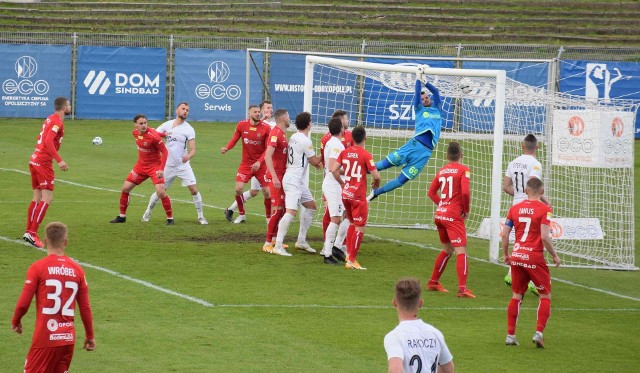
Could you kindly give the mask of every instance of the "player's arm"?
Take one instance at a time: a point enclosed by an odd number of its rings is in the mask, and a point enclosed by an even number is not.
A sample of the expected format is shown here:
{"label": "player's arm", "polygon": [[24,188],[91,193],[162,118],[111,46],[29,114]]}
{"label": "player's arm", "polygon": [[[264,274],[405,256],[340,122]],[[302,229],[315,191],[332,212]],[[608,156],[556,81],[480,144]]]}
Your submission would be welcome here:
{"label": "player's arm", "polygon": [[551,239],[549,225],[545,224],[541,224],[541,231],[542,241],[545,248],[552,256],[554,262],[557,268],[560,266],[561,261],[557,254],[556,250],[553,247]]}
{"label": "player's arm", "polygon": [[416,79],[415,86],[415,90],[413,104],[416,111],[421,107],[422,103],[421,95],[422,89],[422,83],[419,75],[419,79]]}
{"label": "player's arm", "polygon": [[29,268],[27,275],[27,279],[23,288],[23,290],[17,302],[12,319],[12,331],[22,335],[22,328],[21,319],[27,312],[37,289],[38,278],[36,269],[33,266]]}
{"label": "player's arm", "polygon": [[551,204],[549,199],[543,195],[540,198],[541,202],[542,202],[548,206],[551,207]]}
{"label": "player's arm", "polygon": [[58,126],[53,126],[48,134],[42,139],[44,142],[45,151],[55,159],[59,166],[62,171],[67,171],[68,167],[65,161],[61,157],[55,147],[54,140],[57,133],[53,128]]}
{"label": "player's arm", "polygon": [[437,205],[440,203],[440,193],[438,193],[439,189],[439,183],[438,179],[437,174],[436,175],[432,181],[428,190],[427,196]]}
{"label": "player's arm", "polygon": [[195,138],[191,138],[193,139],[188,140],[187,145],[189,150],[187,154],[182,157],[182,162],[185,163],[189,161],[195,155],[196,151],[196,145]]}
{"label": "player's arm", "polygon": [[426,81],[425,85],[428,90],[432,93],[432,107],[440,108],[441,100],[440,94],[438,89],[430,83]]}
{"label": "player's arm", "polygon": [[509,195],[512,196],[514,196],[514,187],[512,179],[508,176],[504,176],[502,186],[503,191]]}
{"label": "player's arm", "polygon": [[388,372],[391,373],[403,373],[403,360],[400,358],[394,357],[388,360]]}
{"label": "player's arm", "polygon": [[82,320],[85,331],[85,340],[82,348],[88,351],[93,351],[95,348],[95,339],[93,325],[92,311],[90,306],[88,288],[84,275],[80,284],[76,300],[80,311],[80,315]]}
{"label": "player's arm", "polygon": [[233,148],[237,142],[241,137],[242,132],[239,123],[232,137],[225,147],[221,147],[221,154],[225,154],[225,153]]}
{"label": "player's arm", "polygon": [[156,142],[156,144],[157,148],[160,153],[161,157],[161,169],[157,171],[158,177],[162,177],[163,175],[162,174],[166,164],[168,157],[168,151],[162,139],[158,138]]}
{"label": "player's arm", "polygon": [[370,171],[370,173],[373,179],[373,181],[371,185],[373,189],[377,189],[380,187],[381,177],[377,169],[374,169]]}
{"label": "player's arm", "polygon": [[502,246],[504,263],[508,265],[510,264],[509,245],[509,238],[511,231],[513,227],[513,222],[508,216],[502,231]]}
{"label": "player's arm", "polygon": [[470,196],[471,192],[470,187],[470,170],[465,170],[465,172],[461,179],[461,199],[463,215],[462,216],[463,218],[467,218],[469,214],[470,210]]}
{"label": "player's arm", "polygon": [[344,181],[342,180],[341,173],[341,168],[342,164],[335,158],[329,158],[329,170],[332,174],[335,179],[340,185],[342,188],[344,185]]}
{"label": "player's arm", "polygon": [[454,365],[453,360],[446,364],[438,366],[438,373],[454,373]]}
{"label": "player's arm", "polygon": [[271,176],[271,178],[275,188],[277,189],[281,188],[281,183],[278,179],[276,175],[275,168],[273,162],[273,155],[275,151],[276,148],[270,145],[267,149],[264,154],[264,160],[267,168]]}

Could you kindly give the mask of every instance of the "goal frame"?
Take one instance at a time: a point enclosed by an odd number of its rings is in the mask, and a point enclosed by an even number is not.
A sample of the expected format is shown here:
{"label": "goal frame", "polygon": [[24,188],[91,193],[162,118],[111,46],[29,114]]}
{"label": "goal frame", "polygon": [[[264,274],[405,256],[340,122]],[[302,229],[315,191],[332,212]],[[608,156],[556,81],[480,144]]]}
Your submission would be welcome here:
{"label": "goal frame", "polygon": [[[494,143],[493,150],[490,216],[490,232],[498,232],[500,228],[500,212],[502,192],[502,161],[504,141],[504,124],[506,93],[506,70],[459,69],[451,68],[429,68],[424,71],[430,75],[447,75],[469,77],[476,77],[493,78],[496,82],[495,113],[493,136]],[[417,66],[407,66],[366,62],[332,58],[313,55],[307,55],[305,69],[304,100],[303,110],[309,113],[312,109],[314,65],[319,64],[324,64],[347,67],[417,74]],[[498,234],[491,234],[489,241],[489,260],[494,263],[499,263],[500,240]]]}

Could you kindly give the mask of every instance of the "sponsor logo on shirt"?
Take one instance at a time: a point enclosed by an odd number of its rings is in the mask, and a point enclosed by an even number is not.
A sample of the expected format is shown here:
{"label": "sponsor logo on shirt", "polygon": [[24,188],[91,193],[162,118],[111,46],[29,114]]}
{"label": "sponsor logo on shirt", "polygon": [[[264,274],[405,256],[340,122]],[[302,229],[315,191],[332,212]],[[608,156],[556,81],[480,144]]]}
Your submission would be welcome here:
{"label": "sponsor logo on shirt", "polygon": [[245,144],[250,145],[262,145],[262,141],[257,141],[246,138],[244,138],[243,141]]}
{"label": "sponsor logo on shirt", "polygon": [[465,171],[465,176],[466,178],[470,178],[470,171]]}
{"label": "sponsor logo on shirt", "polygon": [[72,333],[61,333],[57,334],[51,334],[50,336],[50,340],[53,341],[57,341],[61,340],[68,341],[72,341],[74,340],[73,335]]}
{"label": "sponsor logo on shirt", "polygon": [[59,127],[58,125],[55,125],[52,127],[52,131],[56,133],[59,131]]}

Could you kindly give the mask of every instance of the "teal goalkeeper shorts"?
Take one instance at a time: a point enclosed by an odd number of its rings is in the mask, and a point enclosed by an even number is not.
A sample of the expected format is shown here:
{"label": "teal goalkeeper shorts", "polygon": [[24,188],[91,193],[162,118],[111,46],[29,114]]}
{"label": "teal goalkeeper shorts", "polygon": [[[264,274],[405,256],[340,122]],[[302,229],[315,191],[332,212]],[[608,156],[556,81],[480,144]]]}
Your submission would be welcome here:
{"label": "teal goalkeeper shorts", "polygon": [[395,166],[404,166],[402,169],[402,173],[410,180],[417,177],[428,161],[433,151],[415,139],[411,139],[407,143],[397,150],[387,156],[387,160]]}

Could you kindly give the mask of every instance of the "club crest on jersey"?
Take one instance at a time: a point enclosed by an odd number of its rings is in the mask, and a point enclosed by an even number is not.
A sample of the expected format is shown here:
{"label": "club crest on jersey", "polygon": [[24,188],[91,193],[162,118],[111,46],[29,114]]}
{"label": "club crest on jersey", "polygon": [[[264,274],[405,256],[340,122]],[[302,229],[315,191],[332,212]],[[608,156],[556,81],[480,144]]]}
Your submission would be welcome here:
{"label": "club crest on jersey", "polygon": [[52,127],[52,131],[57,133],[59,129],[59,126],[55,125]]}
{"label": "club crest on jersey", "polygon": [[144,138],[141,134],[140,136],[139,134],[138,139],[143,139]]}
{"label": "club crest on jersey", "polygon": [[275,135],[271,137],[271,140],[272,142],[276,142],[277,140],[277,135],[276,137]]}

